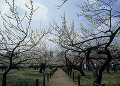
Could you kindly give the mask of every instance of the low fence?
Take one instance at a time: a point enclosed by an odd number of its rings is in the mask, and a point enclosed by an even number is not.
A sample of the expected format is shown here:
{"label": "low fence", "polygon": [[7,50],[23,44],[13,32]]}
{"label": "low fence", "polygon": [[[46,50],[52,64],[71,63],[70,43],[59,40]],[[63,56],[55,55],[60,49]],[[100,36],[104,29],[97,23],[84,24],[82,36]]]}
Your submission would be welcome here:
{"label": "low fence", "polygon": [[63,68],[63,70],[71,79],[72,77],[72,80],[76,82],[75,78],[76,79],[77,77],[77,82],[78,86],[81,86],[81,81],[80,83],[81,79],[82,79],[86,81],[91,83],[92,84],[88,86],[105,86],[105,84],[98,85],[100,84],[95,83],[92,81],[81,76],[80,75],[80,74],[75,75],[75,73],[67,70]]}
{"label": "low fence", "polygon": [[[43,76],[37,79],[23,79],[25,80],[21,79],[17,78],[17,77],[14,79],[12,79],[8,77],[7,80],[7,86],[46,86],[46,82],[50,81],[49,80],[56,71],[58,69],[56,68],[54,69],[48,73],[43,75]],[[2,78],[1,76],[0,83],[2,79]],[[2,84],[1,82],[0,85]]]}
{"label": "low fence", "polygon": [[[48,74],[43,76],[43,82],[42,85],[40,85],[40,86],[46,86],[46,80],[49,81],[49,80],[54,73],[56,72],[57,68],[56,68],[52,71],[50,73],[47,73]],[[39,79],[36,79],[36,86],[39,86]],[[46,79],[47,78],[47,79]]]}

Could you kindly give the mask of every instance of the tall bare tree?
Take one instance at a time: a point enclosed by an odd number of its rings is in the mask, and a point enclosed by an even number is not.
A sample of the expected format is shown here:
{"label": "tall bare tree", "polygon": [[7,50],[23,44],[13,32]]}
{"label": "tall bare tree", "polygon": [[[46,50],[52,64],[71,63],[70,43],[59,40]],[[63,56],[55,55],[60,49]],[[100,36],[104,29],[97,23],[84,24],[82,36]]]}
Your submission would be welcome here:
{"label": "tall bare tree", "polygon": [[[81,13],[77,13],[78,16],[83,16],[88,20],[90,27],[91,28],[85,28],[82,24],[80,29],[81,33],[78,34],[81,34],[76,37],[80,39],[78,40],[71,38],[71,34],[68,32],[72,29],[68,28],[67,28],[65,19],[64,18],[62,24],[63,22],[62,28],[60,27],[56,24],[55,30],[57,28],[56,32],[57,31],[59,35],[57,35],[58,37],[58,42],[63,48],[81,53],[84,53],[86,57],[86,59],[88,63],[89,64],[94,76],[94,84],[97,86],[101,84],[102,76],[102,74],[106,67],[108,66],[112,59],[112,56],[110,50],[110,45],[113,45],[113,40],[114,42],[117,38],[119,41],[120,35],[119,37],[120,32],[119,9],[118,11],[114,9],[113,4],[116,3],[117,0],[110,0],[106,1],[104,0],[100,0],[92,2],[92,3],[88,1],[84,1],[86,2],[82,5],[76,5],[81,8]],[[100,64],[99,63],[96,67],[95,62],[99,62]],[[117,20],[114,24],[114,20],[117,19]]]}
{"label": "tall bare tree", "polygon": [[[38,9],[33,9],[33,4],[32,0],[30,0],[30,6],[29,6],[26,4],[25,4],[27,9],[29,10],[29,14],[28,15],[26,11],[24,15],[22,18],[19,15],[19,13],[16,6],[15,5],[15,0],[12,0],[12,3],[11,3],[6,0],[5,0],[8,5],[10,9],[10,13],[12,14],[8,15],[9,14],[2,15],[1,13],[1,17],[3,21],[3,28],[0,29],[1,31],[0,37],[1,35],[0,40],[1,40],[0,43],[0,55],[1,53],[3,63],[6,64],[7,68],[5,72],[3,73],[3,77],[2,86],[6,86],[6,79],[7,75],[10,71],[14,67],[24,61],[29,60],[31,59],[27,58],[25,59],[20,59],[21,56],[22,58],[22,54],[28,51],[37,45],[45,35],[45,34],[44,30],[41,36],[34,32],[31,28],[31,24],[33,12],[37,10]],[[24,23],[27,22],[27,23],[25,26]]]}

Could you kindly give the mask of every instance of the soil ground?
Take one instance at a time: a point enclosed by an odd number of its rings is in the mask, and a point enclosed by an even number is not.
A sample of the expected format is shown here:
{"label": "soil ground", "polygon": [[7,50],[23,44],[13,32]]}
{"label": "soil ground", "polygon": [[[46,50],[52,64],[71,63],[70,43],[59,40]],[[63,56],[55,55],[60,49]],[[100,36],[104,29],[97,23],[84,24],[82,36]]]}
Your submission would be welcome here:
{"label": "soil ground", "polygon": [[76,85],[75,84],[67,75],[62,69],[58,69],[52,77],[48,83],[47,86],[78,86]]}

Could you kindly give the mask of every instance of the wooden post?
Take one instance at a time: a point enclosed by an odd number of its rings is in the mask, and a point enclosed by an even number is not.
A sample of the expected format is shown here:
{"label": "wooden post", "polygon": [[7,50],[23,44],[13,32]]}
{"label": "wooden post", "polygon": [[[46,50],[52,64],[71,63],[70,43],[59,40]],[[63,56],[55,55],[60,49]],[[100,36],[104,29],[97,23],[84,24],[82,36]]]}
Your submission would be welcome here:
{"label": "wooden post", "polygon": [[71,74],[72,72],[70,70],[70,77],[71,79]]}
{"label": "wooden post", "polygon": [[37,78],[36,81],[36,86],[39,86],[39,82],[38,84],[39,80]]}
{"label": "wooden post", "polygon": [[43,77],[43,86],[45,86],[45,74]]}
{"label": "wooden post", "polygon": [[68,77],[69,75],[69,70],[68,72]]}
{"label": "wooden post", "polygon": [[47,73],[47,81],[49,81],[49,73]]}
{"label": "wooden post", "polygon": [[74,71],[73,73],[73,82],[74,80]]}
{"label": "wooden post", "polygon": [[51,77],[51,71],[50,73],[50,79]]}
{"label": "wooden post", "polygon": [[51,77],[53,74],[53,69],[51,72]]}
{"label": "wooden post", "polygon": [[80,86],[80,75],[78,73],[78,86]]}

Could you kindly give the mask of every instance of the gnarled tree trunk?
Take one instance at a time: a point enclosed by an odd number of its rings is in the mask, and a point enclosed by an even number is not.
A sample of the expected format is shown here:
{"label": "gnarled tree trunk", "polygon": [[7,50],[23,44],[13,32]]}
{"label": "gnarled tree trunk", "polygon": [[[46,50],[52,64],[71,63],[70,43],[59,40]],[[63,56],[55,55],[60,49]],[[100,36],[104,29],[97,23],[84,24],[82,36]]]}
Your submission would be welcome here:
{"label": "gnarled tree trunk", "polygon": [[5,70],[5,74],[4,72],[3,77],[2,86],[7,86],[6,80],[7,82],[7,75],[11,69],[10,67],[9,70],[8,68],[6,72]]}

